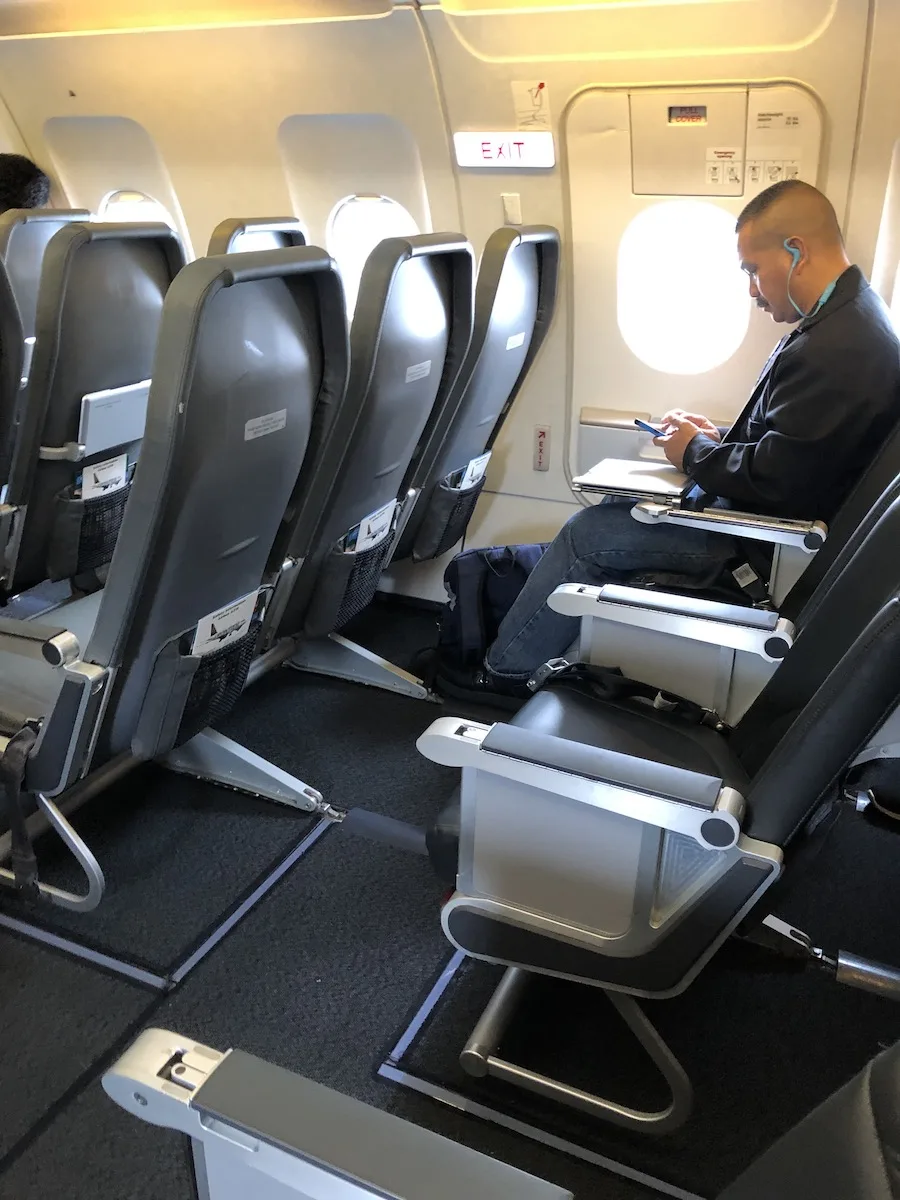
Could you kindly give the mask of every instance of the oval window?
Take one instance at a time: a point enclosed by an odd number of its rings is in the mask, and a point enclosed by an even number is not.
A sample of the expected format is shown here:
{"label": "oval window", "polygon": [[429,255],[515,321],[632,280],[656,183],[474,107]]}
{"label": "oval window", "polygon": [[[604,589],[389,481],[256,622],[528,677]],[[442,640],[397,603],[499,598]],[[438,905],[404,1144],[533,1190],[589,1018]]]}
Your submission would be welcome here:
{"label": "oval window", "polygon": [[354,312],[363,267],[370,254],[381,241],[387,238],[419,233],[418,225],[411,214],[399,203],[383,196],[355,195],[342,200],[335,208],[330,216],[326,233],[326,247],[340,267],[346,299],[348,316]]}
{"label": "oval window", "polygon": [[162,222],[174,230],[176,226],[172,216],[164,206],[149,196],[139,191],[127,190],[118,190],[108,194],[98,207],[98,218],[103,221],[116,222]]}
{"label": "oval window", "polygon": [[712,203],[697,200],[659,202],[639,213],[626,228],[619,246],[617,280],[617,311],[620,333],[631,351],[647,365],[663,373],[686,375],[703,373],[723,364],[739,349],[749,327],[750,303],[746,279],[738,269],[733,216]]}

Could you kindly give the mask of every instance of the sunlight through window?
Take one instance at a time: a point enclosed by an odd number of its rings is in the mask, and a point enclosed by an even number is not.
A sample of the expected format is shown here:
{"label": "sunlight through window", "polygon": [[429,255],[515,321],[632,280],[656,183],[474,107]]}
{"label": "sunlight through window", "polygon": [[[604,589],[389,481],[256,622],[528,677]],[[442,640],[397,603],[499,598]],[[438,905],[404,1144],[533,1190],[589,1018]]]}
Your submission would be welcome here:
{"label": "sunlight through window", "polygon": [[98,210],[98,219],[102,221],[115,222],[161,222],[175,230],[175,223],[171,215],[164,206],[142,192],[129,190],[119,190],[108,194],[100,204]]}
{"label": "sunlight through window", "polygon": [[348,315],[352,316],[355,309],[362,270],[369,255],[381,241],[387,238],[419,233],[417,224],[410,213],[400,204],[386,197],[356,195],[341,201],[332,212],[326,234],[326,248],[339,265],[344,286]]}
{"label": "sunlight through window", "polygon": [[618,258],[618,322],[621,333],[630,350],[647,365],[663,373],[685,375],[704,373],[724,363],[737,351],[745,336],[749,325],[750,305],[746,279],[738,268],[733,215],[706,201],[665,201],[649,207],[632,220],[621,239]]}

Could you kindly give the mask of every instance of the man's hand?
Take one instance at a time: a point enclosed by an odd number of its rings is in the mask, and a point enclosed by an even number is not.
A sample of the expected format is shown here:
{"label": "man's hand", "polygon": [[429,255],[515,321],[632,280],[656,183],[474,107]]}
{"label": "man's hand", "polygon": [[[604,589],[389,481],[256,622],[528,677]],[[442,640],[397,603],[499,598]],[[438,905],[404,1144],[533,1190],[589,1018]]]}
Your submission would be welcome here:
{"label": "man's hand", "polygon": [[721,439],[720,429],[708,418],[700,414],[691,413],[677,408],[666,413],[662,419],[663,426],[670,425],[675,425],[679,422],[689,422],[695,426],[697,430],[718,443]]}
{"label": "man's hand", "polygon": [[669,462],[679,470],[683,470],[683,458],[685,450],[694,437],[707,431],[699,427],[691,421],[668,414],[667,425],[671,430],[666,436],[653,439],[653,444],[662,448]]}

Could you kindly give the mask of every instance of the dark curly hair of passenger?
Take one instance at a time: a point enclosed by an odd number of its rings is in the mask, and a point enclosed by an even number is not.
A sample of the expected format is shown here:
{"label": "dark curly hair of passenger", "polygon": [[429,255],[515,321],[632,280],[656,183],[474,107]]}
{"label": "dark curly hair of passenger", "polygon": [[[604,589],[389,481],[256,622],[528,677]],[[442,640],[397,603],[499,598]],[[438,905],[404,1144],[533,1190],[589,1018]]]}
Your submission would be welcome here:
{"label": "dark curly hair of passenger", "polygon": [[43,207],[48,203],[50,192],[50,181],[47,175],[29,159],[21,154],[0,154],[0,211],[11,209],[30,209]]}

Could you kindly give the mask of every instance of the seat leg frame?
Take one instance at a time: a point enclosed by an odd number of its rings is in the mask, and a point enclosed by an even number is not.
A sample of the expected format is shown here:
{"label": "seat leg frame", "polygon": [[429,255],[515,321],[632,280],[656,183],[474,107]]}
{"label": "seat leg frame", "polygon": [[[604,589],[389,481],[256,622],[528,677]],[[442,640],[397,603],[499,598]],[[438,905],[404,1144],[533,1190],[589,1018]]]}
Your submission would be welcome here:
{"label": "seat leg frame", "polygon": [[669,1133],[681,1127],[689,1117],[693,1106],[693,1090],[689,1077],[635,999],[627,995],[606,991],[606,995],[655,1065],[669,1086],[671,1098],[667,1107],[657,1111],[639,1110],[592,1094],[500,1058],[496,1051],[516,1010],[530,975],[519,967],[508,967],[460,1056],[461,1065],[466,1072],[477,1077],[490,1076],[558,1102],[594,1117],[628,1129],[657,1134]]}
{"label": "seat leg frame", "polygon": [[304,641],[287,663],[295,669],[376,687],[416,699],[440,703],[439,699],[429,691],[422,680],[362,646],[335,632],[325,637]]}
{"label": "seat leg frame", "polygon": [[208,728],[158,760],[166,769],[258,798],[265,799],[307,812],[327,816],[335,815],[321,793],[230,738]]}
{"label": "seat leg frame", "polygon": [[[86,843],[75,830],[57,805],[42,793],[36,793],[35,798],[40,816],[47,827],[53,829],[79,864],[87,880],[87,890],[83,893],[77,893],[38,881],[37,887],[41,898],[54,906],[81,912],[93,911],[99,904],[105,891],[105,879],[98,861]],[[15,874],[6,867],[0,867],[0,885],[16,890]]]}

